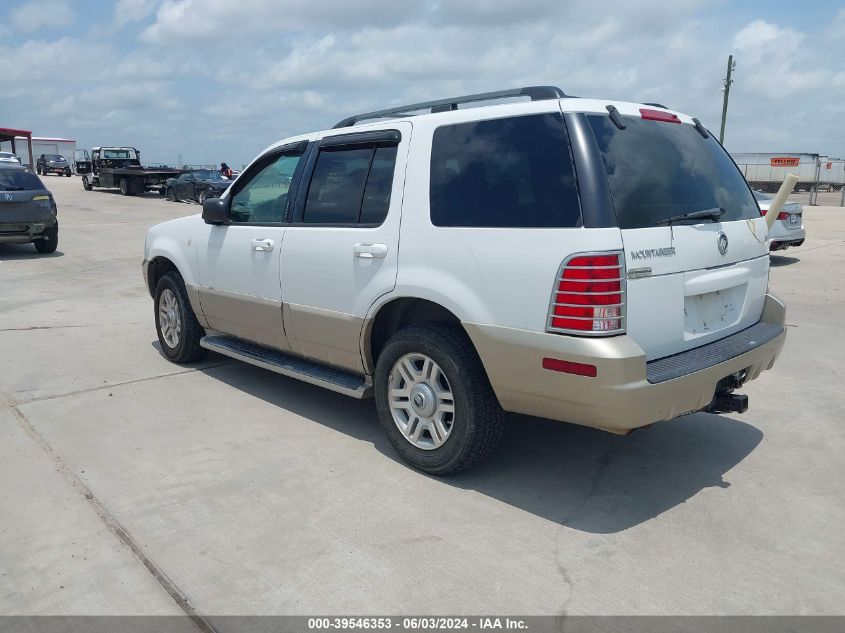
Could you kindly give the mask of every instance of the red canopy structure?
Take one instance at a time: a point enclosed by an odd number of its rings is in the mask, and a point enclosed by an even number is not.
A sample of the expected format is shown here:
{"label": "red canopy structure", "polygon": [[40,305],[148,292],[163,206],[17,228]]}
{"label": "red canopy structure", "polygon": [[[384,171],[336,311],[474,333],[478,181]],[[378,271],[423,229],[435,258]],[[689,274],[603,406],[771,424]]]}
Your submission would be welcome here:
{"label": "red canopy structure", "polygon": [[11,149],[13,153],[17,154],[16,147],[16,137],[23,137],[27,139],[29,158],[29,164],[30,168],[34,168],[34,161],[32,147],[32,132],[18,129],[0,127],[0,142],[5,141],[11,141]]}

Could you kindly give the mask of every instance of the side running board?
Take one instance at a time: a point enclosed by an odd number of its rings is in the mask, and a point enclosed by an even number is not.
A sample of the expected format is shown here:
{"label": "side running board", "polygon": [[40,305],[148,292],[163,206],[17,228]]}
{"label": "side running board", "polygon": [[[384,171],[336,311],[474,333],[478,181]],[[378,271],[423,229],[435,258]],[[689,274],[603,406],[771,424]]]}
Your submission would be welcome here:
{"label": "side running board", "polygon": [[372,395],[372,382],[370,377],[309,360],[268,347],[233,337],[222,335],[208,335],[200,339],[200,345],[204,348],[253,365],[335,391],[350,396],[361,399]]}

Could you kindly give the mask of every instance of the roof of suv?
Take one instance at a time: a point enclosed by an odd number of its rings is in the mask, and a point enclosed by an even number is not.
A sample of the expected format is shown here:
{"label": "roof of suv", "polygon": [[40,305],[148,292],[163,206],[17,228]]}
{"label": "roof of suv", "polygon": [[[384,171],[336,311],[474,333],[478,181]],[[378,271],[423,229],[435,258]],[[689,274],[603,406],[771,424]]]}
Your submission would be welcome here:
{"label": "roof of suv", "polygon": [[[343,119],[330,129],[318,130],[282,139],[264,149],[259,155],[286,145],[303,141],[312,141],[325,135],[357,133],[373,129],[384,129],[385,125],[402,121],[425,122],[435,120],[444,124],[456,123],[472,120],[494,119],[548,111],[550,103],[556,102],[564,113],[609,114],[610,106],[623,116],[641,117],[644,110],[677,116],[677,122],[695,125],[697,121],[690,116],[654,103],[643,103],[577,97],[565,94],[561,89],[553,86],[533,86],[522,88],[455,97],[427,102],[394,107],[384,110],[354,115]],[[458,107],[462,104],[472,104],[471,107]],[[428,112],[418,112],[427,108]],[[520,101],[513,101],[518,98],[524,99]]]}

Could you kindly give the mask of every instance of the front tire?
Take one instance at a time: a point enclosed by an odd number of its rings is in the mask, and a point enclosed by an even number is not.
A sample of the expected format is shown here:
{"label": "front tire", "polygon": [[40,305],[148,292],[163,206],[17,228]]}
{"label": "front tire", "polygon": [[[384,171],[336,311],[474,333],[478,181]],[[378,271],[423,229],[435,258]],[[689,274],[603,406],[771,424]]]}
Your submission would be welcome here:
{"label": "front tire", "polygon": [[93,185],[91,185],[87,178],[83,174],[82,181],[83,187],[86,191],[90,191],[93,190]]}
{"label": "front tire", "polygon": [[205,334],[204,330],[197,320],[190,304],[182,277],[178,272],[172,271],[162,276],[157,283],[154,302],[156,330],[162,351],[167,358],[173,362],[181,364],[194,362],[201,359],[207,351],[199,345],[199,341]]}
{"label": "front tire", "polygon": [[175,193],[172,187],[167,187],[166,192],[166,199],[171,202],[176,201]]}
{"label": "front tire", "polygon": [[34,243],[35,247],[39,253],[46,254],[50,254],[56,251],[58,243],[58,221],[53,226],[45,230],[42,235],[42,239],[36,240]]}
{"label": "front tire", "polygon": [[469,468],[482,461],[493,452],[502,435],[504,415],[477,354],[465,332],[457,325],[433,323],[410,325],[397,332],[389,341],[378,358],[375,377],[375,398],[381,424],[394,448],[404,460],[416,468],[435,475],[443,475]]}

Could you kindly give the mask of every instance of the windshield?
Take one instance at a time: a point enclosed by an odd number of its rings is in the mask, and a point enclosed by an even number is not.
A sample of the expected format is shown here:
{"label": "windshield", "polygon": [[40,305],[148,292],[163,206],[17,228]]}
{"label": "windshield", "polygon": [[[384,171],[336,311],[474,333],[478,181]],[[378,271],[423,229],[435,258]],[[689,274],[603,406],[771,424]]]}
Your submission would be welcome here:
{"label": "windshield", "polygon": [[222,176],[219,172],[210,170],[205,170],[203,171],[197,171],[193,172],[195,179],[200,180],[222,180]]}
{"label": "windshield", "polygon": [[[654,227],[674,216],[705,210],[725,209],[720,221],[759,218],[759,209],[744,178],[725,151],[711,135],[704,139],[692,125],[660,122],[624,117],[625,129],[620,131],[606,115],[587,115],[598,143],[607,173],[619,225],[623,229]],[[710,221],[698,219],[694,222]]]}
{"label": "windshield", "polygon": [[24,170],[18,170],[0,169],[0,190],[7,191],[20,191],[43,190],[44,186],[38,177],[31,172]]}
{"label": "windshield", "polygon": [[63,160],[63,156],[59,155],[45,155],[46,160],[56,161]]}
{"label": "windshield", "polygon": [[6,152],[0,152],[0,158],[12,158],[12,159],[16,158],[16,155],[12,153]]}
{"label": "windshield", "polygon": [[134,150],[130,149],[110,149],[105,148],[101,150],[101,157],[104,159],[126,159],[135,158],[135,154]]}

